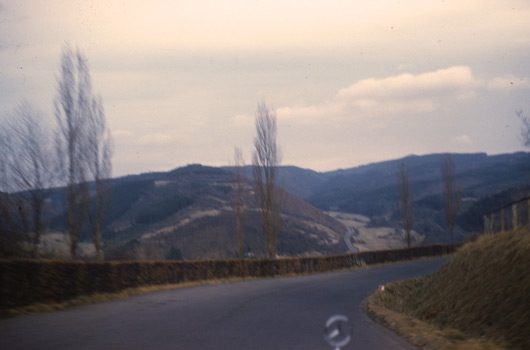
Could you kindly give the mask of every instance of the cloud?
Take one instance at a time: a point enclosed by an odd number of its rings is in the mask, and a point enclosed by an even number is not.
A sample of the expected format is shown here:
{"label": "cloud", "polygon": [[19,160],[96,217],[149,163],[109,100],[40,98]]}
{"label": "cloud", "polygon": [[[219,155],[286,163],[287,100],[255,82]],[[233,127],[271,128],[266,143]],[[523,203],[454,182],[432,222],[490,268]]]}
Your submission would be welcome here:
{"label": "cloud", "polygon": [[[423,114],[435,111],[440,100],[448,98],[462,100],[475,97],[475,89],[481,85],[474,77],[470,68],[466,66],[456,66],[416,75],[408,73],[379,79],[373,78],[363,79],[345,88],[339,90],[332,99],[321,104],[315,105],[301,105],[282,107],[277,110],[279,119],[286,122],[293,120],[302,123],[308,123],[337,122],[369,120],[373,124],[381,125],[381,120],[373,118]],[[366,122],[365,127],[371,127]]]}
{"label": "cloud", "polygon": [[511,74],[508,74],[501,77],[497,77],[488,82],[487,87],[488,90],[506,93],[516,90],[530,88],[530,81],[528,77],[524,77],[520,78],[515,76]]}
{"label": "cloud", "polygon": [[468,90],[478,86],[478,82],[474,79],[470,68],[466,66],[457,66],[417,75],[407,73],[380,79],[364,79],[346,88],[339,91],[338,96],[342,98],[377,98],[381,99],[392,98],[409,98],[421,95],[436,93],[453,93]]}
{"label": "cloud", "polygon": [[[309,106],[299,105],[291,107],[286,107],[278,108],[277,111],[278,118],[288,121],[291,120],[295,120],[299,122],[311,122],[319,120],[323,118],[332,118],[335,116],[344,114],[345,108],[345,104],[337,101],[332,101],[317,105],[311,105]],[[367,104],[371,104],[368,100]]]}

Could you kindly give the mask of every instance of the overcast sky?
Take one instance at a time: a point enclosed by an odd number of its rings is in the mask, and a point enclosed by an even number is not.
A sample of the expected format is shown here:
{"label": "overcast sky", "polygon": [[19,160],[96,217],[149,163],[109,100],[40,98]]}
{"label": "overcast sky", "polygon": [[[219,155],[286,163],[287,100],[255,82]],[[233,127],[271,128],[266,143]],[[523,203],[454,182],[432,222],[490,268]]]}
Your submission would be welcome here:
{"label": "overcast sky", "polygon": [[343,168],[415,154],[439,152],[486,152],[493,154],[523,150],[519,137],[521,125],[514,111],[521,109],[530,116],[530,2],[505,0],[386,1],[316,0],[167,1],[157,0],[146,1],[0,0],[0,123],[4,122],[24,98],[38,107],[46,124],[54,128],[53,102],[61,52],[66,41],[86,54],[92,77],[94,91],[102,96],[108,123],[114,137],[114,175],[168,170],[191,163],[226,166],[233,156],[234,145],[242,147],[246,161],[250,162],[253,145],[255,110],[260,100],[275,108],[278,116],[278,138],[283,154],[283,163],[323,171]]}

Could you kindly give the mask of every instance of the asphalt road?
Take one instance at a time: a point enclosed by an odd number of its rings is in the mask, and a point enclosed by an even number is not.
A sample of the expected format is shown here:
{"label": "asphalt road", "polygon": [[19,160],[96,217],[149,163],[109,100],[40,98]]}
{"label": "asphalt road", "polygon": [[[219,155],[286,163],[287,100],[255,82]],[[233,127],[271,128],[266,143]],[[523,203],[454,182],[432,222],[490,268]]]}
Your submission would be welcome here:
{"label": "asphalt road", "polygon": [[323,339],[324,324],[329,317],[335,314],[344,314],[351,320],[352,332],[352,341],[341,349],[416,349],[403,339],[368,318],[361,309],[361,302],[381,284],[400,279],[404,279],[432,273],[446,262],[448,257],[368,268],[360,270],[290,278],[280,278],[193,287],[153,293],[117,301],[80,307],[57,312],[32,315],[0,320],[0,349],[188,349],[192,350],[207,349],[332,349]]}

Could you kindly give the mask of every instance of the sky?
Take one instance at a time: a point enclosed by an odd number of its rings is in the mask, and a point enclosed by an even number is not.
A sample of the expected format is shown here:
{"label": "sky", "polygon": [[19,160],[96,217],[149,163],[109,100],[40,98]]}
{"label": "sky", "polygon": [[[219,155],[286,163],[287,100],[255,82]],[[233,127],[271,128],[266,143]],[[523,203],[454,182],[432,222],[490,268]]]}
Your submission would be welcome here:
{"label": "sky", "polygon": [[0,0],[0,123],[5,123],[24,99],[38,108],[45,127],[55,128],[54,106],[61,53],[66,43],[84,53],[88,60],[94,92],[102,96],[108,125],[114,138],[113,176],[167,170],[193,163],[217,166],[230,164],[236,146],[241,147],[246,162],[250,163],[253,150],[254,120],[258,102],[262,101],[275,110],[283,164],[324,171],[346,168],[415,154],[481,152],[496,154],[524,150],[519,136],[523,125],[515,114],[520,109],[530,116],[530,2],[510,0],[374,1],[204,0],[98,1],[50,0]]}

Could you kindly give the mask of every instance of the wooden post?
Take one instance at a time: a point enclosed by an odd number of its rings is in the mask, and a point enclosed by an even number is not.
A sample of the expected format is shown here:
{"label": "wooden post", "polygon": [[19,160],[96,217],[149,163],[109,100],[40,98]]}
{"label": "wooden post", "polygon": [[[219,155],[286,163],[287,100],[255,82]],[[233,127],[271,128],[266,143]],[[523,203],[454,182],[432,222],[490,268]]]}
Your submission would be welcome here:
{"label": "wooden post", "polygon": [[487,234],[488,232],[488,219],[486,214],[483,215],[484,225],[484,234]]}
{"label": "wooden post", "polygon": [[501,232],[504,232],[505,230],[505,212],[504,207],[501,211],[500,224],[501,222]]}
{"label": "wooden post", "polygon": [[515,230],[518,226],[518,216],[517,207],[517,203],[516,203],[512,205],[513,221],[513,230]]}
{"label": "wooden post", "polygon": [[491,212],[490,218],[491,216],[490,223],[490,232],[491,234],[495,233],[495,220],[494,215],[496,214],[492,213]]}

